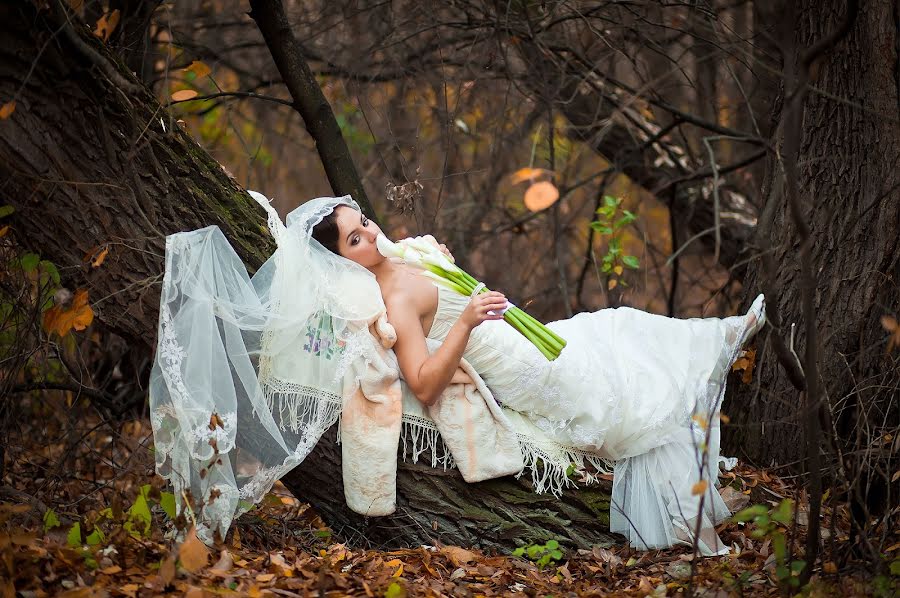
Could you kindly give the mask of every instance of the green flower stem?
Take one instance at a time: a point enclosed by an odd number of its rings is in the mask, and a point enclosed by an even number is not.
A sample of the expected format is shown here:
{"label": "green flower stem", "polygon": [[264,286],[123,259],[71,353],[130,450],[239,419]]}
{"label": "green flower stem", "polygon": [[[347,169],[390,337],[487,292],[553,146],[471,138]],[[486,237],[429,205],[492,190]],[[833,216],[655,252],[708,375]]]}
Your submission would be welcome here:
{"label": "green flower stem", "polygon": [[534,318],[529,314],[523,310],[520,310],[524,316],[524,317],[540,327],[547,332],[547,334],[563,347],[566,345],[566,341],[551,329]]}
{"label": "green flower stem", "polygon": [[[504,320],[536,346],[541,353],[549,360],[555,360],[566,345],[566,341],[526,312],[518,307],[512,307],[504,312]],[[451,288],[465,296],[471,296],[473,291],[480,283],[473,277],[461,269],[454,271],[449,271],[435,265],[427,265],[425,268],[444,279]],[[490,292],[489,288],[483,286],[479,293]]]}
{"label": "green flower stem", "polygon": [[[549,329],[529,318],[522,315],[526,313],[521,310],[517,310],[516,315],[521,323],[541,338],[548,347],[556,353],[560,352],[565,345],[554,338],[550,333]],[[515,307],[508,311],[516,311]]]}

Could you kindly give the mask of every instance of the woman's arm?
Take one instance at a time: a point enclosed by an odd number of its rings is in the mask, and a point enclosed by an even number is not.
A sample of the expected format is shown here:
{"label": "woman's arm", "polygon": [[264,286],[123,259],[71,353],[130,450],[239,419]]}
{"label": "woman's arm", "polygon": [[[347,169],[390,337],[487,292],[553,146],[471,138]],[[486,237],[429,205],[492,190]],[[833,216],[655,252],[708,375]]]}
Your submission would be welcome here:
{"label": "woman's arm", "polygon": [[[505,297],[496,291],[478,295],[472,300],[452,327],[441,346],[432,355],[428,352],[425,335],[418,314],[409,296],[401,293],[391,297],[387,303],[388,321],[394,326],[397,336],[394,349],[404,379],[417,398],[425,405],[433,404],[449,384],[458,367],[472,330],[483,321],[501,319],[499,311],[508,305]],[[495,314],[488,314],[492,309]]]}

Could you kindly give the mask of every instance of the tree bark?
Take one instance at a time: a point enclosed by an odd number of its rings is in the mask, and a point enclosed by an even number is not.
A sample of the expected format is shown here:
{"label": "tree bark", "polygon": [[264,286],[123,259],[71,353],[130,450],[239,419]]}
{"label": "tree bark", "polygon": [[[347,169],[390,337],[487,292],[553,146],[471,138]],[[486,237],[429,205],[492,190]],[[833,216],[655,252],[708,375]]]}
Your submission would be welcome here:
{"label": "tree bark", "polygon": [[[875,480],[878,460],[887,457],[872,444],[887,430],[897,429],[898,370],[895,355],[886,354],[887,333],[880,322],[882,316],[897,316],[900,305],[896,282],[900,272],[900,243],[896,233],[900,218],[900,60],[897,9],[890,0],[862,1],[859,15],[848,36],[813,66],[799,150],[799,196],[813,240],[812,257],[817,284],[815,302],[822,406],[812,414],[801,409],[802,397],[762,336],[754,384],[741,387],[724,409],[732,417],[725,442],[743,448],[750,459],[765,465],[774,461],[797,464],[806,458],[803,444],[798,442],[805,417],[821,417],[826,428],[828,463],[852,477],[854,467],[868,485],[871,500],[883,499],[888,482]],[[769,284],[776,292],[766,301],[779,315],[780,329],[768,329],[789,344],[791,324],[795,323],[794,346],[797,356],[803,356],[807,337],[802,307],[798,236],[779,184],[775,185],[765,210],[773,210],[774,222],[756,242],[756,253],[770,251],[777,267],[770,282],[764,264],[758,258],[749,265],[745,286],[756,289]],[[840,25],[848,8],[846,0],[804,1],[799,8],[795,30],[796,47],[809,49]]]}
{"label": "tree bark", "polygon": [[[166,234],[217,224],[252,272],[273,250],[262,210],[181,127],[100,41],[81,30],[84,26],[51,1],[51,10],[38,11],[30,1],[0,3],[0,101],[16,100],[16,110],[0,124],[0,178],[5,200],[15,208],[12,221],[17,242],[59,266],[65,286],[87,289],[98,322],[149,351],[155,345],[159,293]],[[467,485],[455,470],[445,471],[400,462],[398,477],[398,512],[393,517],[364,519],[345,508],[340,470],[340,452],[332,429],[307,459],[283,480],[299,499],[309,502],[342,539],[350,543],[394,547],[439,542],[505,549],[527,541],[553,538],[581,547],[614,539],[607,533],[609,485],[567,494],[562,500],[532,493],[527,483],[509,478]],[[93,268],[83,256],[95,256],[105,247],[110,249],[101,267]]]}

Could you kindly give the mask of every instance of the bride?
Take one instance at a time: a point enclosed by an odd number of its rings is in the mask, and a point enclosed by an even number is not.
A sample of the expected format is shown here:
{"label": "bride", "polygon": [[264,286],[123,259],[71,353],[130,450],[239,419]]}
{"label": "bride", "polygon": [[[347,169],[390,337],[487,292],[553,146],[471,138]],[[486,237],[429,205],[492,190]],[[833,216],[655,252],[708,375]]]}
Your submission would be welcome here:
{"label": "bride", "polygon": [[[381,229],[353,206],[338,206],[313,228],[313,237],[329,250],[367,268],[376,276],[397,341],[394,347],[403,378],[421,403],[432,404],[451,380],[462,356],[479,372],[500,404],[526,414],[560,442],[616,460],[614,502],[620,501],[618,517],[614,505],[611,527],[637,544],[651,547],[689,540],[696,519],[697,497],[690,492],[699,478],[692,424],[710,422],[716,428],[710,454],[718,455],[719,391],[741,344],[759,328],[763,321],[763,298],[759,296],[746,317],[677,320],[628,308],[602,310],[547,324],[568,342],[558,359],[548,362],[532,344],[501,320],[501,312],[508,304],[502,292],[486,292],[470,298],[433,284],[414,269],[381,256],[375,243]],[[726,552],[711,527],[729,513],[715,491],[704,506],[708,520],[700,537],[701,548],[708,553]],[[670,521],[648,521],[661,498]],[[441,341],[440,349],[429,355],[425,337]]]}
{"label": "bride", "polygon": [[[232,518],[260,499],[272,483],[306,456],[340,410],[339,362],[353,356],[353,322],[366,326],[383,310],[396,332],[395,352],[403,381],[423,404],[432,404],[450,383],[463,357],[477,371],[500,404],[522,414],[556,442],[615,462],[609,527],[640,549],[695,543],[703,555],[727,554],[729,549],[718,538],[714,527],[730,514],[714,485],[719,463],[719,416],[726,377],[744,342],[760,329],[765,320],[762,294],[744,317],[674,319],[626,307],[601,310],[546,324],[568,342],[558,358],[549,362],[533,344],[500,319],[508,302],[501,292],[487,292],[468,297],[436,285],[410,267],[381,256],[375,242],[381,231],[348,196],[307,201],[288,216],[285,227],[262,194],[253,195],[269,213],[269,226],[280,249],[251,278],[216,226],[168,236],[160,314],[159,346],[151,380],[150,397],[158,471],[176,485],[189,483],[194,495],[214,498],[206,515],[226,529]],[[281,378],[299,380],[282,387],[281,415],[292,413],[284,426],[274,421],[279,409],[262,400],[261,380],[273,366],[266,359],[277,355],[283,363]],[[296,408],[299,403],[313,397],[317,405],[337,405],[327,414]],[[226,460],[215,457],[242,445],[254,444],[254,462],[238,449]],[[428,339],[441,345],[429,354]]]}

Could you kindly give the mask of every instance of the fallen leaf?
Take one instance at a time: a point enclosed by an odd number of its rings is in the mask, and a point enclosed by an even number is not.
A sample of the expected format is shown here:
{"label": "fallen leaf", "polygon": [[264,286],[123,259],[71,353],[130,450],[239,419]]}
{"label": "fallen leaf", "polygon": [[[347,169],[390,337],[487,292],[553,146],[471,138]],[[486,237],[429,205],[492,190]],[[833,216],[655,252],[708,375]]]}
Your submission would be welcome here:
{"label": "fallen leaf", "polygon": [[178,555],[182,567],[190,573],[195,573],[207,566],[209,556],[209,552],[207,548],[199,539],[196,534],[196,529],[192,526],[179,548]]}
{"label": "fallen leaf", "polygon": [[447,546],[441,549],[441,553],[448,557],[455,566],[459,567],[477,559],[477,555],[472,552],[456,546]]}
{"label": "fallen leaf", "polygon": [[692,490],[691,491],[693,495],[702,495],[707,489],[709,483],[705,480],[700,480],[692,486]]}
{"label": "fallen leaf", "polygon": [[233,558],[229,551],[225,549],[223,549],[220,554],[220,558],[218,560],[211,568],[211,570],[225,572],[229,571],[233,568],[234,564]]}

